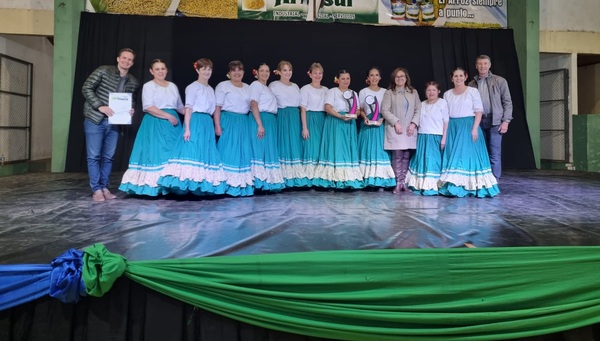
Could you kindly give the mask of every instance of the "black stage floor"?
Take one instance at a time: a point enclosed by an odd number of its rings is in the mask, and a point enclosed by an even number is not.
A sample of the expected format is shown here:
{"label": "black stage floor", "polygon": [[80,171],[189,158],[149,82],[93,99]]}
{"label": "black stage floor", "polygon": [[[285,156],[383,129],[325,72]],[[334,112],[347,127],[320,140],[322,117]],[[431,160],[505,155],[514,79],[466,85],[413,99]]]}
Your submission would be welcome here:
{"label": "black stage floor", "polygon": [[[478,247],[600,245],[600,174],[569,171],[535,171],[506,171],[500,185],[502,193],[492,199],[427,197],[412,194],[394,195],[388,191],[330,191],[289,190],[277,194],[261,193],[245,198],[219,197],[209,198],[168,196],[155,198],[129,196],[118,192],[119,199],[102,203],[92,203],[86,173],[34,173],[0,178],[0,264],[50,263],[54,257],[71,248],[83,248],[94,243],[104,243],[111,252],[123,255],[129,260],[143,260],[173,258],[351,249],[392,248],[440,248],[465,247],[466,243]],[[116,173],[114,188],[120,176]]]}

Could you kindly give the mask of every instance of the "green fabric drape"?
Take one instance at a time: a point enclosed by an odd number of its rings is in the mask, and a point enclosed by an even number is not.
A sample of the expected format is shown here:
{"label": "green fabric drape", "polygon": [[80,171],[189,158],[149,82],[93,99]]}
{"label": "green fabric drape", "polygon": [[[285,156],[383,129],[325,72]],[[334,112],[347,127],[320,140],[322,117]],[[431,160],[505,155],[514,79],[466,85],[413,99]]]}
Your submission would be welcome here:
{"label": "green fabric drape", "polygon": [[126,268],[125,258],[117,254],[109,252],[103,244],[94,244],[85,249],[83,255],[83,261],[82,278],[86,288],[86,292],[91,296],[101,297],[110,289],[118,277],[120,277]]}
{"label": "green fabric drape", "polygon": [[127,262],[125,276],[150,288],[182,301],[234,319],[271,329],[307,335],[347,340],[486,340],[525,337],[546,334],[575,328],[600,322],[600,247],[524,247],[518,248],[446,249],[407,249],[315,252]]}

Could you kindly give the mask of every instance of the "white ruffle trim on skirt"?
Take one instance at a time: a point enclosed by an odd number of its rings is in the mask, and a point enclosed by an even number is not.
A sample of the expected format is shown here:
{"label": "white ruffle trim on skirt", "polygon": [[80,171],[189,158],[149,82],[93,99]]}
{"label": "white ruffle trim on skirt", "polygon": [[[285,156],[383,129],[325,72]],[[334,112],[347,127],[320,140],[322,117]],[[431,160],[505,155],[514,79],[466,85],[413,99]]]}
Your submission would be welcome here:
{"label": "white ruffle trim on skirt", "polygon": [[391,179],[395,179],[395,175],[393,169],[389,163],[383,163],[381,164],[375,164],[377,165],[369,164],[371,165],[363,164],[359,165],[360,172],[364,178],[370,178]]}
{"label": "white ruffle trim on skirt", "polygon": [[285,163],[280,160],[281,164],[281,171],[284,179],[300,179],[307,178],[306,168],[300,161],[293,163]]}
{"label": "white ruffle trim on skirt", "polygon": [[140,167],[134,168],[130,166],[130,167],[124,174],[121,182],[124,184],[128,183],[139,186],[145,186],[158,187],[157,182],[161,175],[161,172],[165,165],[159,165],[161,166],[147,167]]}
{"label": "white ruffle trim on skirt", "polygon": [[440,182],[439,187],[443,186],[444,183],[448,182],[465,189],[470,191],[485,188],[491,188],[498,184],[496,179],[489,169],[482,172],[471,172],[461,171],[463,172],[453,171],[452,173],[448,173],[442,174],[440,178]]}
{"label": "white ruffle trim on skirt", "polygon": [[[179,179],[183,181],[186,180],[190,180],[196,182],[206,181],[217,187],[222,182],[227,180],[226,176],[222,168],[208,165],[200,162],[193,162],[186,160],[170,160],[170,163],[166,165],[160,173],[160,176],[171,176]],[[186,164],[180,164],[179,161],[188,163]]]}
{"label": "white ruffle trim on skirt", "polygon": [[284,183],[282,171],[278,164],[276,165],[268,165],[265,167],[264,163],[252,161],[251,172],[255,178],[270,184]]}
{"label": "white ruffle trim on skirt", "polygon": [[416,174],[409,172],[407,176],[406,182],[408,187],[411,187],[417,190],[425,190],[423,191],[431,190],[438,191],[440,184],[440,174],[433,174],[429,173],[424,175],[420,174]]}
{"label": "white ruffle trim on skirt", "polygon": [[322,165],[318,165],[315,170],[314,178],[317,178],[329,181],[362,181],[363,177],[361,171],[358,167],[335,167]]}

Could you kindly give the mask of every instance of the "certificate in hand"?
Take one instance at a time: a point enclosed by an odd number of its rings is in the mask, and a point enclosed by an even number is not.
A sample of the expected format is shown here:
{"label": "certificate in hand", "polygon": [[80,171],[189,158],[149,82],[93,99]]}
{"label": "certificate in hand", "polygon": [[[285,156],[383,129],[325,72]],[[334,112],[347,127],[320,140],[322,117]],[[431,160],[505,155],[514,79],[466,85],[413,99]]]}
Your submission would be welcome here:
{"label": "certificate in hand", "polygon": [[130,111],[132,107],[132,93],[109,93],[109,106],[112,110],[114,112],[113,116],[108,117],[109,124],[114,124],[129,125],[132,123]]}

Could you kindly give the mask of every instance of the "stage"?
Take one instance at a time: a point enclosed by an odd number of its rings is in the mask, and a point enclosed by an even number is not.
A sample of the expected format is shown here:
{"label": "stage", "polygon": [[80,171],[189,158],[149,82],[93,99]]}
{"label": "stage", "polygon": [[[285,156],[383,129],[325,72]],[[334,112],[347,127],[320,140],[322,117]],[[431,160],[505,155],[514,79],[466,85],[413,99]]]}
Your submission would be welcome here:
{"label": "stage", "polygon": [[[506,171],[500,183],[501,195],[489,199],[427,197],[406,193],[399,195],[371,190],[349,191],[305,190],[287,190],[280,193],[261,193],[245,198],[220,197],[168,196],[153,198],[130,196],[117,192],[118,199],[101,203],[92,202],[86,173],[34,173],[0,178],[0,264],[48,264],[56,257],[71,248],[83,249],[94,243],[103,243],[111,252],[124,256],[128,261],[186,259],[220,256],[214,259],[233,259],[229,255],[279,254],[314,251],[437,248],[483,248],[539,246],[600,246],[600,174],[571,171]],[[242,322],[178,301],[124,277],[117,280],[113,288],[101,298],[88,297],[76,304],[65,304],[52,297],[44,296],[0,313],[0,339],[5,340],[177,340],[325,340],[317,338],[287,333]],[[600,325],[585,323],[574,329],[556,329],[555,333],[537,336],[534,340],[594,340],[600,333]],[[541,271],[558,286],[563,279],[579,277],[575,263],[568,263],[559,275],[550,269]],[[426,277],[445,269],[445,259],[437,271],[423,264],[414,264]],[[496,256],[479,264],[465,264],[465,271],[479,268],[489,272],[488,265]],[[520,266],[510,264],[507,274],[527,280],[528,274],[518,274]],[[534,313],[544,299],[542,293],[542,301],[529,303]],[[590,285],[597,280],[592,271],[587,271]],[[532,327],[522,320],[523,335]],[[527,304],[516,301],[514,309],[523,309]],[[236,275],[228,266],[221,274]],[[115,174],[112,188],[116,188],[120,174]],[[440,336],[440,340],[459,339],[463,337]],[[507,329],[516,332],[519,321]],[[461,293],[452,299],[469,299]],[[576,318],[569,326],[578,326]],[[489,339],[481,335],[472,339]],[[408,298],[414,289],[408,287]],[[473,281],[469,275],[463,281]]]}
{"label": "stage", "polygon": [[[245,198],[224,197],[167,196],[155,198],[130,196],[115,190],[118,199],[101,203],[92,202],[86,173],[34,173],[0,178],[0,264],[47,263],[69,248],[82,249],[94,243],[104,243],[109,250],[134,261],[215,256],[314,251],[404,248],[440,248],[533,246],[600,246],[600,174],[571,171],[506,171],[500,183],[501,194],[492,199],[427,197],[411,194],[393,195],[390,191],[380,192],[369,190],[352,191],[300,190],[286,190],[280,193],[261,193]],[[112,188],[116,188],[121,174],[114,174]]]}

